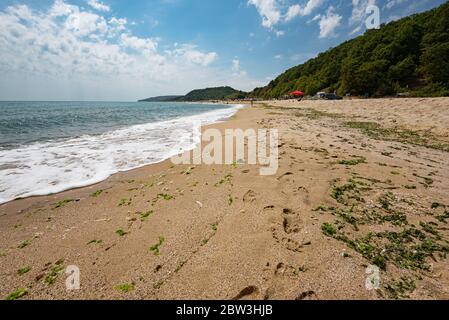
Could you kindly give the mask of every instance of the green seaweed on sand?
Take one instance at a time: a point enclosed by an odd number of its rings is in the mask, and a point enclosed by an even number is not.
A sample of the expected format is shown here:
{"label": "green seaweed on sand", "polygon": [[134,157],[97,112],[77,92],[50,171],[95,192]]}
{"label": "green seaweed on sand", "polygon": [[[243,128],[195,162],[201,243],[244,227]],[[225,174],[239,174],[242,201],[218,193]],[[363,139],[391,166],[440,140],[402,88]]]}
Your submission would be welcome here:
{"label": "green seaweed on sand", "polygon": [[150,251],[151,251],[155,254],[153,255],[159,256],[160,254],[160,248],[165,241],[165,237],[160,235],[158,243],[155,244],[150,247]]}
{"label": "green seaweed on sand", "polygon": [[420,132],[407,129],[393,128],[383,128],[380,124],[373,122],[347,122],[343,124],[348,128],[358,129],[371,138],[378,140],[393,141],[408,144],[449,152],[449,144],[443,141],[439,141],[437,137],[433,136],[430,132]]}
{"label": "green seaweed on sand", "polygon": [[175,273],[178,273],[183,267],[187,262],[188,261],[181,261],[178,265],[175,270]]}
{"label": "green seaweed on sand", "polygon": [[115,233],[119,236],[122,237],[128,234],[128,233],[121,229],[117,229]]}
{"label": "green seaweed on sand", "polygon": [[232,180],[233,176],[232,174],[228,174],[226,175],[215,184],[215,188],[216,187],[220,186],[226,183],[228,183],[232,184]]}
{"label": "green seaweed on sand", "polygon": [[337,161],[337,164],[350,166],[354,166],[359,164],[366,163],[366,158],[364,157],[356,157],[356,158],[348,160],[341,160]]}
{"label": "green seaweed on sand", "polygon": [[155,212],[152,210],[148,210],[150,211],[147,211],[143,213],[139,213],[140,215],[140,220],[143,222],[147,220],[147,218],[148,218]]}
{"label": "green seaweed on sand", "polygon": [[48,274],[46,276],[44,281],[49,285],[53,285],[56,281],[57,278],[59,274],[63,272],[65,268],[64,267],[61,262],[61,264],[59,264],[57,263],[56,265],[52,267]]}
{"label": "green seaweed on sand", "polygon": [[87,245],[96,244],[100,244],[104,241],[100,240],[92,240],[88,242]]}
{"label": "green seaweed on sand", "polygon": [[133,283],[124,283],[126,284],[121,284],[116,286],[115,288],[116,290],[121,292],[126,293],[133,291],[135,288],[135,284]]}
{"label": "green seaweed on sand", "polygon": [[334,237],[337,232],[337,231],[333,225],[329,223],[324,223],[321,228],[323,233],[327,236],[330,237]]}
{"label": "green seaweed on sand", "polygon": [[59,201],[53,204],[53,209],[55,209],[63,207],[68,204],[76,201],[73,199],[65,199],[60,201]]}
{"label": "green seaweed on sand", "polygon": [[21,288],[11,293],[6,296],[5,300],[10,300],[10,301],[19,299],[27,295],[28,293],[28,292],[27,288]]}
{"label": "green seaweed on sand", "polygon": [[174,195],[173,197],[172,195],[163,193],[159,193],[157,196],[158,199],[162,199],[168,201],[174,199]]}
{"label": "green seaweed on sand", "polygon": [[102,189],[98,190],[91,194],[92,195],[90,196],[95,198],[100,196],[104,191],[105,190],[100,190]]}
{"label": "green seaweed on sand", "polygon": [[416,284],[414,280],[412,278],[408,277],[401,277],[401,278],[391,283],[385,285],[384,287],[386,290],[389,297],[389,298],[397,300],[402,299],[408,299],[409,297],[409,293],[413,292],[416,288]]}
{"label": "green seaweed on sand", "polygon": [[31,245],[31,241],[29,240],[25,240],[21,242],[18,246],[19,249],[22,249],[30,245]]}
{"label": "green seaweed on sand", "polygon": [[20,275],[20,276],[25,274],[29,272],[31,269],[31,267],[29,266],[25,266],[21,268],[17,271],[18,275]]}
{"label": "green seaweed on sand", "polygon": [[131,205],[132,201],[132,199],[130,198],[122,198],[119,202],[117,206],[120,207],[127,206]]}
{"label": "green seaweed on sand", "polygon": [[449,219],[449,211],[446,212],[441,215],[436,216],[435,218],[439,221],[443,223],[447,224],[447,219]]}

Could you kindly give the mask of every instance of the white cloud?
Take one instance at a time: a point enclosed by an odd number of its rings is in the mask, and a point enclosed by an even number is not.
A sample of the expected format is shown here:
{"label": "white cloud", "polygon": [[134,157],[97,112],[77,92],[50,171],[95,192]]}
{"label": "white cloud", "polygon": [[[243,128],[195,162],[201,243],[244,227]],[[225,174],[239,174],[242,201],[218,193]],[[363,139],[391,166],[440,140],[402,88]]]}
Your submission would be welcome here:
{"label": "white cloud", "polygon": [[304,8],[297,4],[290,6],[285,17],[285,21],[290,21],[297,17],[298,16],[307,16],[313,13],[314,10],[323,5],[324,1],[325,0],[309,0],[304,7]]}
{"label": "white cloud", "polygon": [[322,15],[314,18],[315,20],[315,18],[319,19],[320,33],[320,38],[326,38],[330,37],[335,36],[335,29],[341,24],[342,16],[339,15],[334,12],[334,7],[330,6],[327,11],[326,15]]}
{"label": "white cloud", "polygon": [[90,6],[95,9],[99,11],[108,12],[110,11],[110,7],[107,5],[97,0],[89,0],[88,2],[89,6]]}
{"label": "white cloud", "polygon": [[287,21],[291,21],[292,20],[301,14],[301,10],[302,10],[301,6],[297,4],[290,6],[285,17],[286,22]]}
{"label": "white cloud", "polygon": [[236,73],[229,69],[219,67],[214,64],[218,58],[218,53],[211,51],[203,50],[192,44],[164,44],[164,50],[160,49],[161,40],[156,37],[148,38],[135,36],[127,27],[126,19],[117,17],[107,18],[61,0],[56,0],[48,10],[44,11],[33,10],[25,5],[14,5],[0,11],[0,99],[82,99],[103,99],[132,100],[154,94],[185,93],[192,89],[213,85],[229,84],[247,90],[262,83],[250,78],[243,72]]}
{"label": "white cloud", "polygon": [[324,0],[309,0],[304,9],[303,9],[301,14],[305,16],[309,15],[317,8],[321,6],[324,2]]}
{"label": "white cloud", "polygon": [[262,25],[267,28],[271,28],[281,21],[281,14],[277,0],[248,0],[248,5],[254,5],[262,18]]}
{"label": "white cloud", "polygon": [[204,66],[208,66],[214,62],[218,58],[218,54],[214,52],[204,53],[196,49],[196,46],[192,45],[182,45],[181,48],[174,49],[171,53],[173,57],[181,58],[185,61],[190,64],[194,64]]}
{"label": "white cloud", "polygon": [[97,32],[104,34],[108,31],[108,26],[104,18],[95,14],[87,12],[77,12],[69,15],[65,23],[65,27],[69,30],[73,30],[75,34],[81,36],[85,36]]}
{"label": "white cloud", "polygon": [[277,37],[283,36],[286,32],[273,29],[278,24],[284,22],[289,22],[299,16],[306,16],[311,14],[326,1],[324,0],[308,0],[304,7],[298,4],[287,6],[285,0],[248,0],[248,5],[254,5],[262,18],[262,26],[270,29],[274,31]]}

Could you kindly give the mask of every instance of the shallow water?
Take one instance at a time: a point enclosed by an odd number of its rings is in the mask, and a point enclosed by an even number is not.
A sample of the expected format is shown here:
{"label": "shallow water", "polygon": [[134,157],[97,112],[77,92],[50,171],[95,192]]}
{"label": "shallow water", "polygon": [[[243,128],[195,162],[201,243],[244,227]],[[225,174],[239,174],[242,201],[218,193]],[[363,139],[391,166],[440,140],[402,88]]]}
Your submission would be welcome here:
{"label": "shallow water", "polygon": [[200,139],[200,127],[232,116],[241,106],[176,103],[73,102],[0,102],[0,203],[23,197],[50,194],[99,182],[120,171],[124,171],[165,160],[179,153],[193,149]]}

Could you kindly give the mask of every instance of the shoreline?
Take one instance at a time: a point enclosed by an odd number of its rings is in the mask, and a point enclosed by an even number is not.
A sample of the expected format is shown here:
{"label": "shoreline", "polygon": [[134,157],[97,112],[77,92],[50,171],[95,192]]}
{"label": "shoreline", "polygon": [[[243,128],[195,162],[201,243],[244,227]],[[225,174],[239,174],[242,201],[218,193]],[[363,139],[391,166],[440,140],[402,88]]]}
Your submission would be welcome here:
{"label": "shoreline", "polygon": [[[138,169],[146,166],[160,163],[170,159],[174,156],[173,152],[168,152],[168,154],[172,154],[169,157],[161,160],[157,160],[156,162],[139,165],[128,169],[124,169],[120,170],[118,169],[113,172],[106,173],[106,178],[95,178],[93,182],[72,182],[70,186],[64,187],[60,187],[60,190],[53,192],[48,192],[30,191],[27,195],[14,198],[5,202],[0,202],[0,206],[10,203],[14,201],[30,198],[50,196],[55,195],[72,190],[81,189],[87,187],[96,185],[108,179],[112,176],[116,174],[123,173]],[[241,103],[239,104],[236,103],[230,104],[224,102],[220,103],[210,103],[206,102],[205,104],[210,105],[217,105],[235,108],[233,115],[227,116],[223,119],[211,120],[211,122],[201,126],[205,127],[226,121],[234,115],[241,109],[247,107],[247,105]],[[156,125],[160,125],[160,123],[165,123],[173,121],[178,121],[180,118],[173,118],[175,119],[160,121],[162,122],[150,123]],[[127,128],[122,128],[118,130],[122,130],[132,128],[137,126],[141,126],[148,125],[147,123],[143,124],[132,125]],[[201,116],[209,113],[213,111],[209,111],[197,115],[187,116],[188,118],[193,117]],[[198,146],[194,145],[196,146],[189,147],[187,152],[190,152]],[[200,130],[204,130],[201,127]]]}
{"label": "shoreline", "polygon": [[[401,232],[414,228],[436,244],[443,246],[449,241],[449,233],[444,222],[449,190],[449,167],[446,150],[438,149],[448,141],[449,98],[416,100],[391,100],[327,102],[263,102],[241,109],[228,121],[205,126],[219,129],[278,128],[280,133],[279,150],[280,168],[275,176],[260,176],[258,165],[173,165],[170,160],[114,175],[98,184],[53,195],[17,200],[0,206],[0,296],[4,297],[21,288],[27,289],[26,299],[232,299],[237,296],[246,299],[332,299],[390,299],[401,296],[417,299],[449,299],[449,262],[435,244],[431,255],[422,260],[408,260],[394,251],[381,260],[354,249],[342,240],[361,241],[374,252],[384,253],[383,242],[366,239],[369,233],[379,234],[379,240],[384,232]],[[365,289],[367,265],[386,263],[386,269],[381,269],[382,288],[372,291]],[[58,267],[77,266],[81,273],[81,290],[67,291],[65,287],[65,273]],[[398,289],[403,278],[415,285],[402,292]],[[394,261],[414,263],[415,271],[402,267]],[[397,242],[403,252],[413,249],[408,242]],[[376,122],[379,126],[357,127]],[[365,212],[375,212],[376,216],[365,216]],[[22,275],[17,270],[29,270]]]}

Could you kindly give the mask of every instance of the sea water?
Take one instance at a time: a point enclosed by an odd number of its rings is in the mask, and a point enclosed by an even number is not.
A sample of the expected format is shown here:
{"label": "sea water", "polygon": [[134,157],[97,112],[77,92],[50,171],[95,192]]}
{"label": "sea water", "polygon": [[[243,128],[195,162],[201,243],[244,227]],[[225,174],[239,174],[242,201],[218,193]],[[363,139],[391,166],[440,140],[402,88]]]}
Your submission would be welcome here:
{"label": "sea water", "polygon": [[189,103],[109,102],[0,102],[0,204],[19,198],[31,196],[46,195],[97,183],[116,173],[163,161],[180,153],[191,150],[200,142],[201,126],[217,122],[231,117],[242,105],[201,104]]}

